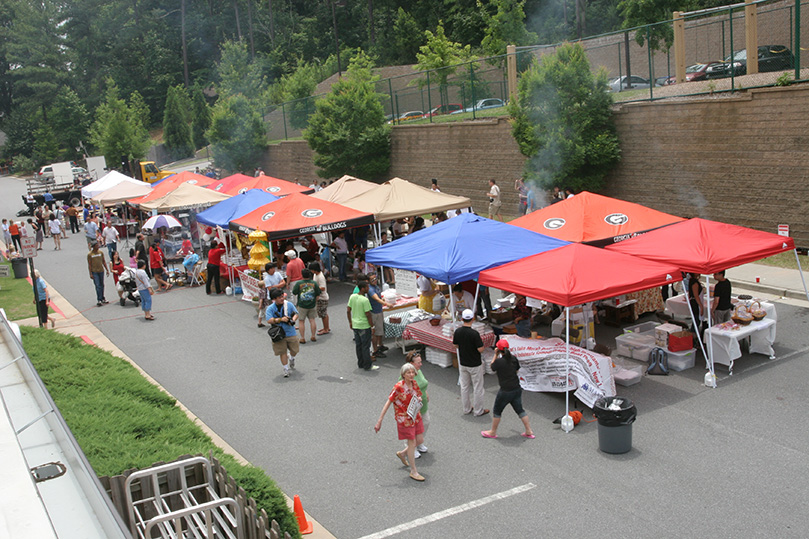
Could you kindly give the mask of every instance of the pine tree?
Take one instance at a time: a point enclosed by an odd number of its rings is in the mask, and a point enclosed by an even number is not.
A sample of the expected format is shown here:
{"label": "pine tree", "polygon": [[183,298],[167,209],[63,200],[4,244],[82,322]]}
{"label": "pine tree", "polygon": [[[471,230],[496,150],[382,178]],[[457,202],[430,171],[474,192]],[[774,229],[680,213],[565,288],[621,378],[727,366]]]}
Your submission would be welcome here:
{"label": "pine tree", "polygon": [[198,85],[192,89],[192,140],[195,151],[208,145],[208,140],[205,133],[209,129],[211,122],[211,110],[206,101],[202,90]]}
{"label": "pine tree", "polygon": [[189,98],[184,88],[180,85],[168,88],[164,111],[163,126],[163,136],[165,146],[174,159],[182,159],[193,155],[194,151],[191,134]]}

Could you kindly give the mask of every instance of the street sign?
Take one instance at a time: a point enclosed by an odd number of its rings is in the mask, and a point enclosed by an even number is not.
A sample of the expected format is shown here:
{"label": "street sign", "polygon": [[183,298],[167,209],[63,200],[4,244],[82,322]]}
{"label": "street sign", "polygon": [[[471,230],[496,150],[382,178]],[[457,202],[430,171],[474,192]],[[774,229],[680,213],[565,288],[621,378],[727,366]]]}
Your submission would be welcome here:
{"label": "street sign", "polygon": [[787,224],[779,224],[778,227],[778,235],[789,237],[789,225]]}
{"label": "street sign", "polygon": [[26,258],[32,258],[37,256],[37,254],[35,238],[31,237],[21,237],[20,239],[22,250],[22,256]]}

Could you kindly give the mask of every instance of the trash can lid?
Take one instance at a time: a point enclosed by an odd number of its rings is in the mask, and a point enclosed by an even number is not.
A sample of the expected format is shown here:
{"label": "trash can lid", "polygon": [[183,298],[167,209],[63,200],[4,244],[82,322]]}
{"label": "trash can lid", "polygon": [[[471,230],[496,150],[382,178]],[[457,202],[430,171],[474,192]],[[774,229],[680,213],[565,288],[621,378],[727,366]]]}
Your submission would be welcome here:
{"label": "trash can lid", "polygon": [[631,423],[635,420],[637,413],[636,408],[632,401],[623,397],[616,396],[612,397],[602,397],[595,402],[593,407],[594,415],[599,421],[599,424],[607,426],[614,426],[623,425]]}

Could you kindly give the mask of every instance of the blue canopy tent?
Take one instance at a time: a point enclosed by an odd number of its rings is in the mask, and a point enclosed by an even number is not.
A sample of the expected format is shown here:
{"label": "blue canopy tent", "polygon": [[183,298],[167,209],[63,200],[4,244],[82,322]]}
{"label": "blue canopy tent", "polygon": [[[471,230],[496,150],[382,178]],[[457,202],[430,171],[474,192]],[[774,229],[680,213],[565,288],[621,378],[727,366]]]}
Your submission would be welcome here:
{"label": "blue canopy tent", "polygon": [[570,242],[550,237],[508,224],[467,213],[460,215],[387,244],[370,250],[366,254],[366,260],[370,263],[414,271],[426,276],[449,284],[476,279],[481,271],[570,244]]}
{"label": "blue canopy tent", "polygon": [[212,226],[218,226],[228,229],[229,223],[233,220],[243,216],[262,206],[275,201],[280,198],[260,189],[252,189],[244,193],[234,196],[219,203],[197,214],[197,221]]}

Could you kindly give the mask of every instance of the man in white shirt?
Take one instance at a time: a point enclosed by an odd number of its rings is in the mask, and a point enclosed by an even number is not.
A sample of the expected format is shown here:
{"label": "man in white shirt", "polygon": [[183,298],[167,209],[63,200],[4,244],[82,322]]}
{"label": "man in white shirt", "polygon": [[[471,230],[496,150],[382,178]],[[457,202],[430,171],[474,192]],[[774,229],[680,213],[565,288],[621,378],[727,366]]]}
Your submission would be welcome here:
{"label": "man in white shirt", "polygon": [[489,206],[488,215],[489,219],[494,219],[496,216],[501,222],[503,219],[500,211],[501,207],[500,187],[496,185],[496,181],[493,179],[489,179],[489,191],[486,193],[489,198]]}
{"label": "man in white shirt", "polygon": [[270,305],[270,295],[273,289],[277,289],[284,291],[286,287],[286,280],[279,270],[278,272],[275,263],[266,263],[264,269],[263,280],[265,288],[262,295],[259,303],[258,322],[258,328],[265,327],[263,323],[266,312],[266,308]]}
{"label": "man in white shirt", "polygon": [[119,234],[116,228],[112,226],[109,222],[107,222],[102,232],[102,236],[105,242],[109,255],[110,260],[112,260],[112,255],[117,249],[117,242],[119,238]]}

